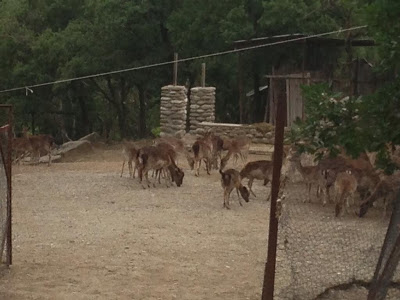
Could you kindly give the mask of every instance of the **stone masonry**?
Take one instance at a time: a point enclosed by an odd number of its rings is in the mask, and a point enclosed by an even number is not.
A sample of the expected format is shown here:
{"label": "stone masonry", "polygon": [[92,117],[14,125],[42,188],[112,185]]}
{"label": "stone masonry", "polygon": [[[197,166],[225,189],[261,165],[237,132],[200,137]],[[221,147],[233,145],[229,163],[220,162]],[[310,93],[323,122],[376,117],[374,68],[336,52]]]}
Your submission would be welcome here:
{"label": "stone masonry", "polygon": [[185,86],[177,86],[170,85],[162,87],[161,93],[160,114],[160,122],[161,136],[170,135],[180,135],[182,136],[185,132],[186,127],[187,109],[187,90]]}
{"label": "stone masonry", "polygon": [[215,87],[195,87],[191,89],[191,95],[190,100],[191,98],[190,109],[190,131],[196,130],[201,122],[215,122]]}

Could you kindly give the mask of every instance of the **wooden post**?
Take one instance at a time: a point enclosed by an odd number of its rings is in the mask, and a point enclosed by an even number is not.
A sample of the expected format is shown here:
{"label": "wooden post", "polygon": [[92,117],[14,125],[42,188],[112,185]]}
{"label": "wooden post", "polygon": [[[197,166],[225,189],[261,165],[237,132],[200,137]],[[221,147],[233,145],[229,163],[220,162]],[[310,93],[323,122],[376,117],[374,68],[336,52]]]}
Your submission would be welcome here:
{"label": "wooden post", "polygon": [[201,83],[202,87],[205,87],[206,69],[206,64],[204,63],[202,63],[202,72]]}
{"label": "wooden post", "polygon": [[278,221],[276,213],[277,205],[277,199],[279,194],[280,184],[280,176],[282,164],[284,132],[285,113],[286,99],[284,99],[283,95],[279,95],[277,102],[277,110],[275,132],[273,167],[273,174],[271,192],[271,201],[269,221],[268,251],[267,261],[265,265],[264,278],[262,294],[262,300],[273,300],[275,280],[276,256],[278,236]]}
{"label": "wooden post", "polygon": [[177,85],[177,81],[178,67],[178,53],[174,53],[174,60],[173,77],[173,85],[175,86]]}
{"label": "wooden post", "polygon": [[7,216],[8,214],[7,223],[8,232],[7,241],[7,253],[6,262],[7,266],[12,265],[12,235],[12,151],[13,147],[12,143],[13,139],[12,132],[14,124],[13,115],[13,106],[9,106],[8,117],[9,126],[8,135],[8,158],[7,156],[8,169],[7,188],[8,186],[7,201]]}
{"label": "wooden post", "polygon": [[290,79],[286,79],[286,102],[287,122],[286,126],[288,126],[288,128],[291,124],[291,110],[292,108],[290,104]]}
{"label": "wooden post", "polygon": [[244,113],[243,104],[243,86],[242,67],[242,55],[240,52],[238,55],[238,83],[239,101],[239,120],[240,124],[243,124],[243,117]]}

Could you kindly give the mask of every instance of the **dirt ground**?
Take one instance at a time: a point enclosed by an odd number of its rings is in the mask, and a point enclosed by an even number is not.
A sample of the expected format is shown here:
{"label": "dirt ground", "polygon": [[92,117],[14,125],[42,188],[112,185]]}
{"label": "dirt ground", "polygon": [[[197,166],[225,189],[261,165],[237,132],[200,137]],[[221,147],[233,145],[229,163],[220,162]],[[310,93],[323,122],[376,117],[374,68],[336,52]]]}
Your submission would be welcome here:
{"label": "dirt ground", "polygon": [[[129,178],[127,170],[121,179],[120,175],[122,160],[120,146],[114,146],[83,156],[74,162],[54,163],[51,167],[23,165],[13,167],[13,264],[10,269],[0,269],[0,299],[223,299],[260,299],[266,255],[269,214],[269,203],[265,200],[270,190],[259,182],[255,182],[254,189],[258,197],[240,207],[234,192],[231,197],[231,210],[222,209],[223,197],[219,174],[215,170],[210,177],[202,170],[199,178],[195,177],[183,159],[180,164],[186,170],[183,186],[167,188],[163,185],[144,190],[137,181]],[[290,284],[290,278],[286,271],[279,271],[277,281],[280,289]],[[279,256],[278,265],[286,263],[284,256]],[[263,156],[251,156],[252,161]],[[297,185],[291,193],[296,193]]]}

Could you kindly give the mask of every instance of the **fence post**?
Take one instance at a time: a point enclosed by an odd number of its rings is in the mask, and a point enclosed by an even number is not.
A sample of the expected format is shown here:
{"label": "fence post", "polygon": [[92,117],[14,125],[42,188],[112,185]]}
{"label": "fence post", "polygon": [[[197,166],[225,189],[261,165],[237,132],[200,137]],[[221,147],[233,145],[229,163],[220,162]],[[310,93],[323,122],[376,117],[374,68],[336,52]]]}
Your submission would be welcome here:
{"label": "fence post", "polygon": [[206,71],[206,64],[204,63],[202,63],[202,70],[201,85],[203,87],[205,87],[205,83]]}
{"label": "fence post", "polygon": [[177,81],[178,67],[178,53],[174,53],[174,60],[173,77],[173,85],[175,86],[177,85]]}
{"label": "fence post", "polygon": [[276,213],[278,196],[280,187],[280,176],[282,164],[284,132],[284,128],[286,104],[286,101],[281,94],[277,102],[277,111],[275,133],[273,168],[273,174],[271,190],[271,200],[269,224],[268,249],[267,261],[265,265],[264,278],[262,294],[262,300],[273,300],[275,278],[276,256],[278,233],[278,221]]}

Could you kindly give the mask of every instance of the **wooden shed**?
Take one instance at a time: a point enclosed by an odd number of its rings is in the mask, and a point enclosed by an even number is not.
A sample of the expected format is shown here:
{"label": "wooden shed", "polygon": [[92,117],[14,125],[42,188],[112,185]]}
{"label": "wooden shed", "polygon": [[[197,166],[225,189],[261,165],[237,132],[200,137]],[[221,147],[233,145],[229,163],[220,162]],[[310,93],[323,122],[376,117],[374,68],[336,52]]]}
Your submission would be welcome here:
{"label": "wooden shed", "polygon": [[[296,66],[289,64],[282,63],[272,67],[271,73],[265,76],[268,80],[268,95],[265,107],[264,122],[275,124],[276,102],[279,98],[286,102],[287,106],[286,121],[286,126],[290,126],[297,118],[304,119],[304,101],[301,94],[301,85],[308,84],[315,82],[330,82],[334,89],[343,91],[350,86],[353,95],[363,95],[373,92],[376,88],[376,81],[372,73],[371,66],[366,60],[357,58],[353,60],[353,76],[352,80],[335,78],[333,72],[337,62],[332,63],[327,61],[327,53],[336,47],[358,47],[375,46],[375,41],[370,39],[348,40],[338,38],[318,37],[308,38],[307,34],[290,34],[246,40],[235,41],[233,46],[237,49],[263,45],[276,42],[294,40],[290,43],[277,45],[271,47],[284,47],[284,45],[295,45],[302,56],[302,60],[300,64]],[[243,90],[240,84],[244,84],[239,82],[239,90]]]}

